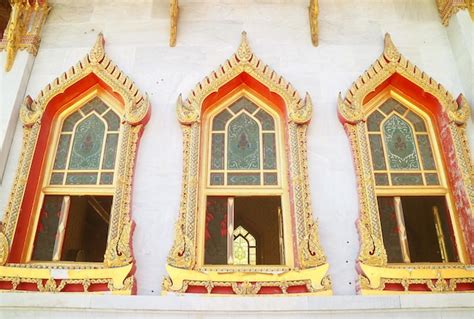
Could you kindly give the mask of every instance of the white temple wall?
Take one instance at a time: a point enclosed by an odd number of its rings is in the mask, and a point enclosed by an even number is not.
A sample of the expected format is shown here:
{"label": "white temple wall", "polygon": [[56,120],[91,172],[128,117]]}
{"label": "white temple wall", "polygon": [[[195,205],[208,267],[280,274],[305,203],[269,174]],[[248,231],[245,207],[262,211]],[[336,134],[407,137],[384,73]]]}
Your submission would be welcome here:
{"label": "white temple wall", "polygon": [[[181,130],[175,114],[175,102],[181,92],[185,98],[196,84],[233,54],[239,45],[240,33],[245,30],[255,54],[292,84],[302,95],[308,91],[314,103],[314,113],[308,134],[308,155],[314,216],[319,220],[320,239],[329,261],[334,295],[356,295],[356,277],[355,262],[358,254],[359,244],[355,223],[358,216],[358,204],[354,168],[348,140],[337,117],[337,95],[341,90],[344,95],[354,80],[378,58],[383,50],[383,36],[388,31],[401,53],[443,85],[455,96],[464,91],[460,74],[446,28],[441,24],[434,0],[320,0],[320,44],[316,49],[310,42],[307,1],[240,1],[236,0],[216,1],[181,0],[177,44],[175,48],[168,47],[169,28],[168,1],[84,1],[55,0],[43,31],[42,43],[34,64],[26,92],[34,98],[42,88],[82,58],[94,44],[97,32],[104,32],[107,53],[120,68],[135,81],[140,90],[149,94],[152,107],[150,120],[144,132],[137,158],[133,191],[132,212],[136,226],[134,234],[134,252],[139,295],[156,295],[161,293],[161,283],[164,276],[166,259],[173,240],[181,192],[182,148]],[[20,151],[22,134],[21,125],[17,125],[3,180],[0,186],[0,211],[6,206]],[[473,124],[469,126],[470,140],[474,140]]]}

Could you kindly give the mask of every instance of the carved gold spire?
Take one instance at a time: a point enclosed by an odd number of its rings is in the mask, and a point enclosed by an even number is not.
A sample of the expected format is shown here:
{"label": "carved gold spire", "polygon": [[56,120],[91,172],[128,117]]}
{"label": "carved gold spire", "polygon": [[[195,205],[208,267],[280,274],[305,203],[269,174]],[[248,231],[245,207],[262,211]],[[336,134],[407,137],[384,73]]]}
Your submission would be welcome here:
{"label": "carved gold spire", "polygon": [[318,0],[310,0],[309,9],[309,19],[311,38],[312,43],[314,46],[318,46],[319,42],[319,32],[318,21],[319,9]]}
{"label": "carved gold spire", "polygon": [[247,39],[247,34],[244,30],[241,35],[241,41],[238,49],[236,53],[237,58],[241,61],[250,61],[251,58],[253,54]]}
{"label": "carved gold spire", "polygon": [[169,43],[170,47],[174,47],[176,44],[177,34],[177,30],[179,11],[178,0],[170,0],[170,10],[169,8],[170,16],[170,36]]}
{"label": "carved gold spire", "polygon": [[400,58],[401,54],[400,53],[392,41],[391,37],[389,33],[386,33],[384,39],[384,49],[383,54],[386,59],[391,62],[398,62]]}
{"label": "carved gold spire", "polygon": [[101,62],[105,56],[105,52],[104,47],[105,41],[102,32],[100,32],[97,37],[96,41],[94,45],[91,49],[89,53],[89,59],[91,63],[96,64]]}

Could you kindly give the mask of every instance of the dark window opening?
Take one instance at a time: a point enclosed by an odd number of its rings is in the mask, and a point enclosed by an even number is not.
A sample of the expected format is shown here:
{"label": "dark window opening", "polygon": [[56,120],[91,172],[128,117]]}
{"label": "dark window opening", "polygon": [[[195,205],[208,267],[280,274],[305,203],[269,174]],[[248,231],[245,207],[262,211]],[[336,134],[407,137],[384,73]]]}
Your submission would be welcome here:
{"label": "dark window opening", "polygon": [[404,196],[402,197],[378,197],[378,204],[383,236],[384,245],[387,253],[388,262],[392,263],[415,262],[456,262],[460,259],[457,254],[453,229],[446,202],[445,196]]}
{"label": "dark window opening", "polygon": [[47,195],[44,199],[37,230],[33,253],[31,259],[37,261],[65,261],[88,262],[103,262],[106,248],[111,208],[113,196],[77,196]]}
{"label": "dark window opening", "polygon": [[[211,196],[207,198],[205,237],[205,264],[212,265],[223,265],[227,264],[240,265],[279,265],[284,264],[283,239],[281,204],[281,199],[277,196],[231,197],[221,197]],[[228,231],[233,231],[230,237]]]}
{"label": "dark window opening", "polygon": [[6,28],[7,27],[11,12],[11,6],[8,0],[0,0],[0,40],[2,39]]}

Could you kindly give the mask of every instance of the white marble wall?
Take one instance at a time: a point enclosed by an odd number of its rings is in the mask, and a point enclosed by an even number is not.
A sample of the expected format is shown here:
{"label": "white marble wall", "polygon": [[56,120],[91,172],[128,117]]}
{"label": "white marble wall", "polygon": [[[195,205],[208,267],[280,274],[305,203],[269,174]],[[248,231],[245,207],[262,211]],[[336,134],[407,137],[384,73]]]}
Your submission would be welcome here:
{"label": "white marble wall", "polygon": [[[319,220],[321,242],[328,257],[335,295],[354,295],[356,282],[355,262],[359,247],[355,225],[358,209],[354,169],[348,141],[336,114],[337,95],[341,90],[344,94],[353,82],[383,51],[383,33],[389,32],[403,54],[456,95],[463,89],[447,32],[440,22],[434,0],[320,0],[320,45],[316,49],[311,45],[306,1],[275,0],[247,1],[232,0],[210,1],[181,0],[177,47],[168,48],[169,25],[168,2],[164,0],[80,1],[56,0],[45,27],[41,48],[35,62],[26,93],[35,97],[43,87],[85,55],[93,44],[99,30],[105,34],[107,53],[121,69],[133,79],[141,90],[149,94],[152,105],[151,119],[144,133],[138,154],[134,186],[132,211],[136,226],[134,237],[134,250],[137,266],[138,295],[160,295],[160,285],[165,272],[165,260],[172,243],[180,196],[182,155],[181,130],[176,119],[175,104],[178,94],[188,95],[194,86],[235,51],[239,43],[241,31],[246,30],[253,50],[261,59],[293,84],[302,94],[308,90],[316,106],[308,137],[310,176],[314,214]],[[4,180],[0,187],[0,208],[5,207],[21,145],[21,125],[18,124]],[[469,135],[474,136],[471,125]]]}

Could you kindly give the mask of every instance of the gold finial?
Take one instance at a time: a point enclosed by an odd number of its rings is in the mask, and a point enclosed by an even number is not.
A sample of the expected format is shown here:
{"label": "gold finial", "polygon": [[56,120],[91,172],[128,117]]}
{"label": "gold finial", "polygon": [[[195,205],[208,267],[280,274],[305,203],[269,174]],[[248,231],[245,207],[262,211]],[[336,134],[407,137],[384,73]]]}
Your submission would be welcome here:
{"label": "gold finial", "polygon": [[105,41],[102,32],[100,32],[97,37],[95,44],[91,50],[89,54],[89,58],[91,63],[98,63],[102,61],[105,56],[105,52],[104,47]]}
{"label": "gold finial", "polygon": [[247,34],[244,30],[242,33],[240,45],[236,54],[238,59],[241,61],[249,61],[251,58],[253,54],[247,39]]}
{"label": "gold finial", "polygon": [[199,120],[199,110],[191,105],[187,101],[183,101],[181,93],[178,97],[177,104],[177,109],[176,109],[179,122],[182,124],[188,125],[193,123]]}
{"label": "gold finial", "polygon": [[387,60],[391,62],[397,62],[400,58],[401,54],[400,53],[392,41],[391,37],[389,33],[385,33],[384,46],[384,55]]}

